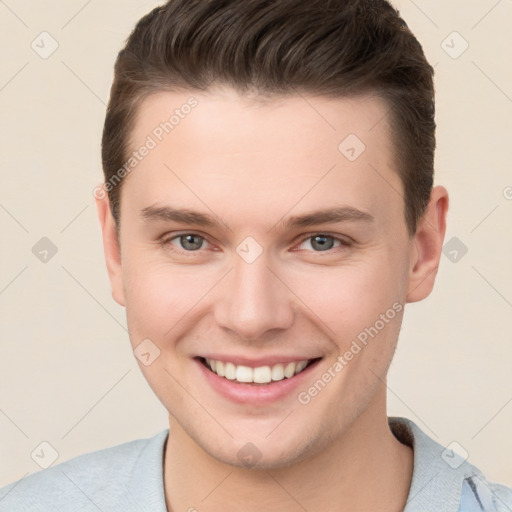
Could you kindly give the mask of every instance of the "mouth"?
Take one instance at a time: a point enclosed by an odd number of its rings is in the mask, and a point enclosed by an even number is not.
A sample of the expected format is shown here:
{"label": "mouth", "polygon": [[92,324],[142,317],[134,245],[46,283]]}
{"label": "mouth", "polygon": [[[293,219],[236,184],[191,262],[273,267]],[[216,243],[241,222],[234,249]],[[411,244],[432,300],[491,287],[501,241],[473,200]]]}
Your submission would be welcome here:
{"label": "mouth", "polygon": [[273,364],[256,366],[238,365],[233,362],[217,360],[212,358],[198,357],[199,362],[210,372],[225,380],[235,383],[262,386],[267,386],[276,383],[280,381],[292,379],[305,371],[322,359],[321,357]]}

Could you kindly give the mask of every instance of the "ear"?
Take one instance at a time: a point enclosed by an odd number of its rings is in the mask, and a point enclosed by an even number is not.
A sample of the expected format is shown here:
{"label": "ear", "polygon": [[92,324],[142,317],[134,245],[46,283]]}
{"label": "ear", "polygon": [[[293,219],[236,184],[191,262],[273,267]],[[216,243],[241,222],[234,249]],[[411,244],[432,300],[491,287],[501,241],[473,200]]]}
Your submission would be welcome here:
{"label": "ear", "polygon": [[407,297],[407,302],[414,302],[422,300],[430,294],[433,288],[441,255],[446,228],[446,218],[449,200],[447,190],[441,186],[436,186],[432,191],[429,203],[422,217],[419,221],[416,232],[411,240],[411,247],[409,273],[409,283]]}
{"label": "ear", "polygon": [[116,302],[122,306],[125,306],[125,301],[122,277],[121,256],[120,245],[117,236],[114,219],[111,212],[108,194],[102,189],[102,194],[95,194],[95,198],[99,220],[101,226],[105,258],[112,291],[112,296]]}

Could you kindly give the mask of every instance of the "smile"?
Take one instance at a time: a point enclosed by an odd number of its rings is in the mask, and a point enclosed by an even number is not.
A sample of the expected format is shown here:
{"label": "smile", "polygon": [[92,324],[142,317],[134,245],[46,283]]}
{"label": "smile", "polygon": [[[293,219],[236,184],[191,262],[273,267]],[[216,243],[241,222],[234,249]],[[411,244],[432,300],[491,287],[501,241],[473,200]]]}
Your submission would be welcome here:
{"label": "smile", "polygon": [[208,358],[201,358],[202,364],[217,375],[231,381],[242,383],[267,384],[285,379],[289,379],[302,372],[311,364],[318,359],[300,360],[294,362],[282,363],[271,365],[266,365],[255,367],[251,367],[243,365],[237,365],[232,362],[216,360]]}

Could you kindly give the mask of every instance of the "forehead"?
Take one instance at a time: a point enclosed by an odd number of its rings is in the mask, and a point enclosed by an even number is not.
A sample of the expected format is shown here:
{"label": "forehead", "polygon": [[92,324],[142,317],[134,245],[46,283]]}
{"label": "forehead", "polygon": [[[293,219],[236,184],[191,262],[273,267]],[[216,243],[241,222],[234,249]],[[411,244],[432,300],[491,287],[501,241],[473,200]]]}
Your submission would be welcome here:
{"label": "forehead", "polygon": [[129,173],[123,186],[123,203],[142,208],[155,204],[173,203],[180,208],[191,202],[205,210],[208,201],[228,214],[231,208],[233,214],[245,207],[248,213],[262,211],[279,217],[296,204],[304,209],[320,201],[336,206],[345,205],[382,215],[390,206],[402,208],[401,184],[394,165],[393,151],[386,114],[386,105],[380,97],[367,95],[349,98],[330,98],[300,94],[261,99],[255,97],[241,96],[230,88],[219,88],[206,92],[187,91],[177,92],[160,92],[147,98],[141,103],[130,139],[130,151],[139,152],[145,146],[150,148]]}
{"label": "forehead", "polygon": [[299,152],[305,150],[325,149],[327,145],[336,149],[343,136],[352,133],[364,141],[371,138],[372,145],[388,143],[387,105],[381,97],[368,94],[354,97],[332,98],[302,94],[272,96],[240,95],[229,87],[218,86],[207,91],[156,92],[140,103],[130,139],[131,145],[135,146],[149,134],[159,142],[186,142],[188,146],[200,144],[203,150],[216,150],[220,140],[224,149],[232,151],[267,149],[295,150]]}

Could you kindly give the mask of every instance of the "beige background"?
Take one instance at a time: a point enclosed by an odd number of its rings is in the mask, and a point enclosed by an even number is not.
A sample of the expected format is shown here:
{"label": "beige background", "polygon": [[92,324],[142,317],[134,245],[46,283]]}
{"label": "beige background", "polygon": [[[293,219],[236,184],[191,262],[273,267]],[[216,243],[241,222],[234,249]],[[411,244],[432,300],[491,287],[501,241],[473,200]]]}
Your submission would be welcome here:
{"label": "beige background", "polygon": [[[1,339],[0,376],[0,486],[40,469],[30,454],[45,440],[58,452],[57,464],[76,455],[153,434],[167,427],[167,414],[144,380],[131,351],[125,326],[124,310],[111,298],[92,190],[101,178],[100,139],[115,57],[137,19],[159,2],[136,0],[65,0],[42,2],[7,0],[0,2],[2,65],[0,71],[1,136],[0,141],[0,223],[2,239],[0,278]],[[455,440],[490,478],[512,486],[512,332],[512,175],[511,170],[512,114],[512,75],[510,67],[512,0],[445,1],[437,0],[401,0],[395,2],[436,68],[438,137],[436,182],[449,188],[451,195],[447,241],[456,236],[469,250],[455,262],[443,255],[435,292],[424,302],[408,306],[399,345],[389,376],[389,415],[408,416],[444,447]],[[58,49],[45,60],[30,47],[33,40],[42,47],[40,32],[47,31],[58,43]],[[59,251],[45,263],[36,258],[31,248],[43,237],[49,238]],[[456,31],[470,46],[459,56],[465,42],[451,32]]]}

